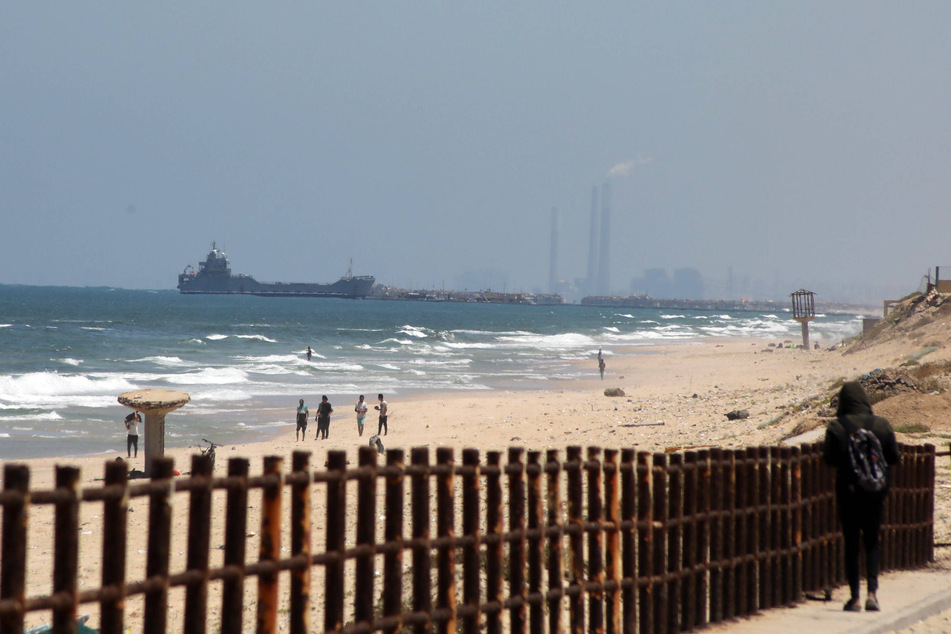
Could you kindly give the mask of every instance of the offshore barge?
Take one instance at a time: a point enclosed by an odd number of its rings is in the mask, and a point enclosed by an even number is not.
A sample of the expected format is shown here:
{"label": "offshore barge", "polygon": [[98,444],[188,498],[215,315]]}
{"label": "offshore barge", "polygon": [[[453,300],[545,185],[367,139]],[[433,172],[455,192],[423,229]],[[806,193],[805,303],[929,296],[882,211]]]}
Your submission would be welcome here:
{"label": "offshore barge", "polygon": [[253,276],[242,274],[232,274],[229,260],[224,252],[213,245],[204,262],[199,262],[197,271],[189,264],[178,277],[178,288],[181,294],[245,294],[274,297],[327,297],[361,299],[368,295],[375,281],[374,276],[353,276],[351,269],[339,280],[331,284],[304,283],[258,282]]}

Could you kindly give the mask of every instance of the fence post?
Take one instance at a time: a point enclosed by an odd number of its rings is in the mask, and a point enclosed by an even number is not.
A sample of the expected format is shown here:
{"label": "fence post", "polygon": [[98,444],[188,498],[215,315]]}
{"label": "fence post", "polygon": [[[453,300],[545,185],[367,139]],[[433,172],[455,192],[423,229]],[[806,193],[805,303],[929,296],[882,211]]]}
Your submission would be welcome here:
{"label": "fence post", "polygon": [[463,619],[463,629],[466,634],[478,634],[480,626],[481,589],[480,548],[481,541],[480,526],[480,458],[478,449],[463,449],[463,464],[465,468],[463,479],[463,535],[466,541],[463,550],[463,598],[466,608],[466,613]]}
{"label": "fence post", "polygon": [[276,456],[266,456],[264,460],[264,476],[269,477],[262,489],[260,542],[259,547],[259,562],[273,564],[274,568],[258,573],[257,633],[262,634],[272,634],[277,631],[277,619],[279,580],[277,564],[280,558],[281,530],[281,513],[283,486],[283,458]]}
{"label": "fence post", "polygon": [[934,445],[930,444],[924,446],[926,453],[926,457],[923,467],[925,474],[925,483],[926,491],[924,523],[924,562],[934,562],[934,513],[935,491],[935,467],[936,449]]}
{"label": "fence post", "polygon": [[771,525],[772,517],[770,502],[771,492],[771,473],[769,449],[765,446],[758,446],[757,451],[758,480],[757,484],[758,494],[757,498],[759,562],[759,597],[758,606],[760,610],[772,607],[772,592],[774,572],[772,557],[773,546]]}
{"label": "fence post", "polygon": [[402,628],[401,611],[402,597],[402,566],[404,545],[403,540],[404,500],[404,453],[402,449],[391,449],[386,452],[387,460],[386,493],[385,543],[387,547],[384,557],[383,593],[383,617],[390,620],[384,630],[388,634],[397,634]]}
{"label": "fence post", "polygon": [[528,590],[530,597],[530,631],[534,634],[542,634],[545,628],[544,617],[545,604],[542,585],[544,553],[544,517],[541,480],[542,482],[541,451],[529,451],[527,468],[528,524],[529,535],[528,540]]}
{"label": "fence post", "polygon": [[224,578],[222,586],[222,609],[221,632],[236,632],[243,631],[244,578],[246,547],[249,460],[242,458],[231,458],[228,462],[228,490],[226,504],[226,516],[224,565],[232,573]]}
{"label": "fence post", "polygon": [[667,551],[669,511],[668,506],[668,456],[664,453],[654,453],[653,458],[653,480],[652,484],[653,498],[653,570],[654,574],[653,589],[655,632],[665,633],[669,631],[667,619],[668,588],[666,582],[662,580],[668,572]]}
{"label": "fence post", "polygon": [[190,583],[186,588],[184,626],[189,633],[203,634],[206,628],[207,612],[207,599],[212,487],[213,483],[212,476],[213,466],[210,455],[192,455],[192,482],[204,480],[201,486],[193,486],[190,493],[189,510],[188,544],[186,568],[188,572],[198,571],[201,575],[200,580]]}
{"label": "fence post", "polygon": [[803,522],[802,499],[802,477],[801,450],[799,446],[791,447],[791,519],[792,523],[791,528],[792,568],[792,593],[790,599],[793,603],[800,601],[803,596],[803,568],[802,545]]}
{"label": "fence post", "polygon": [[75,632],[78,594],[77,568],[78,564],[79,490],[80,470],[74,467],[56,466],[56,485],[57,493],[63,496],[55,502],[55,531],[53,585],[52,592],[59,600],[58,605],[53,610],[53,629],[58,632]]}
{"label": "fence post", "polygon": [[369,626],[373,620],[374,588],[374,579],[376,511],[377,456],[379,452],[375,447],[363,446],[359,448],[358,459],[361,472],[358,482],[356,541],[359,551],[356,558],[355,573],[354,618],[356,625]]}
{"label": "fence post", "polygon": [[583,549],[584,531],[584,522],[582,514],[583,498],[582,471],[582,450],[580,446],[569,446],[567,450],[567,461],[564,467],[567,473],[567,520],[570,531],[569,544],[571,575],[569,586],[569,629],[574,634],[582,634],[584,630],[585,615],[584,610],[584,553]]}
{"label": "fence post", "polygon": [[502,621],[501,616],[503,608],[502,589],[503,543],[503,522],[501,476],[501,452],[491,450],[487,455],[486,498],[486,600],[487,604],[486,619],[487,634],[500,634],[502,630]]}
{"label": "fence post", "polygon": [[127,540],[128,482],[127,465],[121,461],[110,461],[105,463],[105,487],[123,490],[120,497],[106,496],[103,507],[103,540],[101,582],[103,590],[111,590],[108,598],[104,595],[100,602],[100,632],[104,634],[121,634],[124,627],[126,549]]}
{"label": "fence post", "polygon": [[638,562],[636,584],[638,591],[639,623],[641,634],[653,634],[654,630],[653,590],[653,537],[652,518],[653,508],[651,492],[652,469],[651,454],[646,452],[637,452],[637,497]]}
{"label": "fence post", "polygon": [[[637,626],[637,561],[636,556],[637,512],[636,499],[637,477],[636,454],[632,448],[624,448],[621,453],[621,530],[622,566],[621,570],[623,581],[623,616],[622,631],[626,634],[634,634]],[[558,631],[552,628],[551,632]]]}
{"label": "fence post", "polygon": [[413,612],[419,616],[427,616],[426,620],[415,625],[415,632],[427,632],[431,627],[431,611],[432,607],[431,584],[431,571],[430,512],[429,495],[430,489],[429,450],[423,446],[411,449],[412,477],[411,507],[412,519]]}
{"label": "fence post", "polygon": [[684,521],[682,539],[682,569],[687,573],[681,584],[681,613],[679,617],[682,631],[688,631],[696,627],[698,580],[698,546],[697,542],[698,530],[699,466],[696,451],[687,451],[684,455],[683,490],[682,517]]}
{"label": "fence post", "polygon": [[563,530],[561,507],[561,466],[558,460],[558,451],[550,448],[546,455],[547,487],[547,522],[549,534],[548,541],[549,554],[548,571],[548,585],[550,598],[548,603],[549,619],[549,632],[553,633],[562,631],[563,586],[562,582],[563,566],[563,550],[562,546]]}
{"label": "fence post", "polygon": [[683,525],[684,521],[683,508],[684,456],[681,452],[669,455],[669,467],[668,471],[669,483],[668,509],[667,514],[669,526],[667,545],[667,570],[669,575],[667,584],[667,632],[681,632],[681,619],[683,580],[683,564],[682,560],[683,542]]}
{"label": "fence post", "polygon": [[697,529],[698,566],[700,571],[697,577],[697,584],[696,591],[697,603],[696,624],[697,628],[705,627],[709,622],[708,613],[710,585],[710,551],[712,480],[710,449],[703,449],[698,452],[698,504],[697,511],[700,518]]}
{"label": "fence post", "polygon": [[0,630],[7,632],[21,632],[24,628],[24,615],[27,541],[30,495],[29,491],[30,471],[26,465],[16,464],[5,464],[4,469],[4,495],[8,496],[2,507],[2,551],[0,551],[0,602],[10,602],[13,607],[7,611],[0,613]]}
{"label": "fence post", "polygon": [[343,627],[345,580],[344,574],[345,562],[345,535],[347,518],[346,503],[346,452],[341,450],[332,450],[327,453],[329,478],[327,483],[326,526],[326,552],[328,559],[325,569],[325,632],[338,631]]}
{"label": "fence post", "polygon": [[721,527],[722,535],[722,559],[724,570],[722,579],[724,584],[722,618],[729,621],[735,617],[737,609],[736,574],[736,537],[735,533],[736,523],[736,450],[730,449],[723,452],[723,481],[725,485],[724,495],[722,499]]}
{"label": "fence post", "polygon": [[455,509],[453,462],[453,448],[441,447],[436,450],[438,466],[442,468],[437,479],[437,535],[441,543],[437,553],[438,577],[438,607],[448,612],[445,622],[440,623],[438,629],[444,632],[455,632],[457,617],[455,579],[455,531],[454,527]]}
{"label": "fence post", "polygon": [[509,493],[509,556],[510,560],[509,575],[509,594],[512,601],[510,612],[510,628],[513,633],[525,632],[526,611],[525,560],[525,499],[524,466],[522,459],[523,449],[519,447],[511,447],[508,451],[508,460],[507,471],[509,475],[508,483]]}
{"label": "fence post", "polygon": [[153,488],[150,494],[149,511],[149,526],[146,573],[150,586],[146,589],[143,625],[146,634],[165,634],[167,627],[170,546],[171,500],[174,490],[172,478],[174,461],[170,458],[162,456],[154,458],[151,477]]}
{"label": "fence post", "polygon": [[[291,557],[300,560],[298,566],[290,571],[290,634],[305,634],[310,631],[310,607],[312,532],[311,512],[312,507],[311,490],[310,452],[294,451],[292,455],[292,470],[295,476],[291,492]],[[375,518],[371,515],[368,523],[371,531],[375,526]],[[372,578],[370,591],[365,599],[372,605]],[[366,530],[363,522],[358,522],[357,530],[359,535],[362,530]],[[376,452],[371,448],[362,446],[361,450],[368,449],[375,458]],[[359,591],[356,598],[358,602],[363,598]]]}
{"label": "fence post", "polygon": [[745,465],[743,473],[742,484],[743,497],[742,502],[745,517],[744,534],[741,544],[743,553],[746,559],[743,566],[744,602],[743,614],[748,615],[756,611],[757,607],[758,586],[757,577],[759,548],[758,541],[758,511],[756,507],[758,499],[758,487],[757,452],[755,447],[748,447],[745,451]]}
{"label": "fence post", "polygon": [[588,525],[592,527],[588,534],[588,582],[594,586],[588,593],[589,630],[595,632],[603,631],[604,616],[603,599],[604,570],[602,553],[604,537],[603,533],[604,529],[602,521],[603,508],[602,466],[599,459],[601,454],[600,448],[588,447],[586,464],[588,497]]}
{"label": "fence post", "polygon": [[605,449],[604,458],[604,467],[605,489],[604,523],[608,530],[605,540],[606,563],[605,567],[607,582],[613,586],[609,591],[605,601],[606,605],[606,631],[610,634],[620,632],[621,603],[620,553],[619,549],[620,535],[618,450],[614,449]]}
{"label": "fence post", "polygon": [[709,619],[711,623],[719,623],[723,618],[724,590],[724,576],[723,537],[725,482],[723,458],[723,450],[719,448],[712,448],[710,452],[711,473],[710,534],[710,576],[709,591],[710,613]]}

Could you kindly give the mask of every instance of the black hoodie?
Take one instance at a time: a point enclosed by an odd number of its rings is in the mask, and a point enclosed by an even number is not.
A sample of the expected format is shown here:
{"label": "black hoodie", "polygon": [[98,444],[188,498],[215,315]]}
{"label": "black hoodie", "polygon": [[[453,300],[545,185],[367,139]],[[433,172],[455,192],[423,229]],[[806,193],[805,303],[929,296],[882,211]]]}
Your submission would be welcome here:
{"label": "black hoodie", "polygon": [[[873,415],[869,397],[859,382],[847,382],[840,389],[836,420],[829,423],[823,447],[823,461],[837,469],[836,489],[841,492],[854,490],[855,479],[848,455],[848,436],[862,426],[874,433],[881,443],[886,464],[890,466],[898,463],[900,458],[894,432],[890,424],[885,418]],[[888,482],[891,483],[891,469],[888,469]]]}

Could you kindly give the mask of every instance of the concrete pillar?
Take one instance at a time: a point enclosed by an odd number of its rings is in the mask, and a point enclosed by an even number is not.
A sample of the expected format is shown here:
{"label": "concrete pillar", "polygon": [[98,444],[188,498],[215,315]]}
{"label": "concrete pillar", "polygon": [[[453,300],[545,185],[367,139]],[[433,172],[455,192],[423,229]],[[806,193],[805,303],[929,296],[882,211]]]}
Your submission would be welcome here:
{"label": "concrete pillar", "polygon": [[147,476],[151,476],[151,469],[153,460],[164,455],[165,441],[165,417],[167,413],[183,406],[190,401],[190,396],[186,392],[158,389],[146,389],[121,394],[118,398],[118,403],[144,413],[144,436],[145,472]]}

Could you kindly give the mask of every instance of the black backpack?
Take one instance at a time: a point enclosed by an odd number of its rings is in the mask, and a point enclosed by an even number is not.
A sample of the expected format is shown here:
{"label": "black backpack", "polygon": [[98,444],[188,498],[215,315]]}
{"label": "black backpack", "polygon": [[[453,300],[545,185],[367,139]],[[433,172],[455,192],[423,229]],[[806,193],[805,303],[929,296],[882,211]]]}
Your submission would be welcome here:
{"label": "black backpack", "polygon": [[848,435],[847,447],[851,469],[859,488],[867,492],[875,493],[883,491],[886,486],[886,464],[881,444],[877,436],[865,427],[860,427]]}

